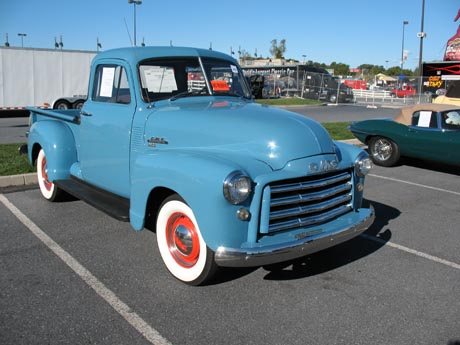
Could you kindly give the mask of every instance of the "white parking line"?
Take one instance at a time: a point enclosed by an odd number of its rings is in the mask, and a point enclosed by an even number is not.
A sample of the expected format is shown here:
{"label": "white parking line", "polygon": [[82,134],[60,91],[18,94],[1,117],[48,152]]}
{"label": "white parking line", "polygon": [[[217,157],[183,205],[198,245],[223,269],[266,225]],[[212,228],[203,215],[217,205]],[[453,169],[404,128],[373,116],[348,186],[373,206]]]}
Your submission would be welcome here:
{"label": "white parking line", "polygon": [[366,239],[397,249],[432,261],[460,270],[460,264],[455,263],[438,257],[421,252],[392,242],[383,240],[383,239],[365,234],[361,234],[360,236]]}
{"label": "white parking line", "polygon": [[392,181],[407,184],[416,186],[429,189],[438,191],[452,194],[460,196],[460,192],[453,191],[435,187],[430,186],[411,182],[393,178],[378,175],[372,174],[368,174],[368,176],[370,176],[378,178]]}
{"label": "white parking line", "polygon": [[16,207],[2,194],[0,194],[0,200],[18,219],[25,226],[53,252],[68,266],[88,285],[101,297],[132,326],[148,340],[151,344],[158,345],[172,345],[169,341],[164,338],[152,327],[145,321],[126,304],[121,300],[89,271],[45,233],[34,223]]}

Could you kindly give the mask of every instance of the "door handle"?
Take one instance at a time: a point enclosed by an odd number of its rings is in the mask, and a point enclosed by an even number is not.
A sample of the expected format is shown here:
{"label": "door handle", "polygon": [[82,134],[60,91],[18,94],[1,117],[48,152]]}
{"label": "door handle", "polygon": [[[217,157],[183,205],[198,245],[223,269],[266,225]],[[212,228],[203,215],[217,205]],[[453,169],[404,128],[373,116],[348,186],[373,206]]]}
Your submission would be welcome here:
{"label": "door handle", "polygon": [[80,114],[80,115],[87,116],[92,116],[92,113],[89,113],[85,111],[81,111]]}

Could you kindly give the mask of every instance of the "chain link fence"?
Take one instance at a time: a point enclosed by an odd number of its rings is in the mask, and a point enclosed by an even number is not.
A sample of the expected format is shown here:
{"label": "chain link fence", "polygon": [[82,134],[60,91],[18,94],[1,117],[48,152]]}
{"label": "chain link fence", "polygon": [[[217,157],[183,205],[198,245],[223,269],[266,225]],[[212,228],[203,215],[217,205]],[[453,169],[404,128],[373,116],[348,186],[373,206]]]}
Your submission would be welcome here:
{"label": "chain link fence", "polygon": [[341,102],[353,102],[353,94],[352,89],[343,84],[338,80],[325,71],[322,73],[320,68],[309,67],[307,70],[304,66],[295,66],[291,67],[255,68],[243,68],[245,74],[249,79],[253,89],[253,94],[257,98],[299,97],[334,103]]}
{"label": "chain link fence", "polygon": [[[452,82],[443,80],[442,84],[438,78],[428,77],[413,77],[401,79],[394,78],[393,82],[377,83],[373,79],[372,84],[364,82],[354,83],[348,83],[343,80],[334,77],[324,69],[300,65],[289,67],[244,67],[243,71],[251,83],[253,94],[256,98],[268,98],[295,97],[313,99],[330,103],[352,103],[370,106],[401,106],[419,103],[430,103],[436,96],[445,94]],[[353,88],[345,84],[353,85],[360,88]],[[420,83],[422,87],[420,93],[419,88]]]}

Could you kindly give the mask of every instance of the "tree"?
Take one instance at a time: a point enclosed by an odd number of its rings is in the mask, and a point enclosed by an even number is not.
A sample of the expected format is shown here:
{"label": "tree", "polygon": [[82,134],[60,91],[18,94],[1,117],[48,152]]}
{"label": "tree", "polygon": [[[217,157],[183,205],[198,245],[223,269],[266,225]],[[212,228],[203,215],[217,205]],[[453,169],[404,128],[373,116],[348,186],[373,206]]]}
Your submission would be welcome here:
{"label": "tree", "polygon": [[281,40],[279,44],[278,43],[277,39],[273,39],[271,42],[270,54],[272,54],[273,58],[279,59],[284,58],[284,54],[286,50],[286,40],[284,39]]}
{"label": "tree", "polygon": [[340,75],[345,76],[349,74],[349,65],[342,63],[333,62],[330,64],[330,68],[334,70],[334,75]]}

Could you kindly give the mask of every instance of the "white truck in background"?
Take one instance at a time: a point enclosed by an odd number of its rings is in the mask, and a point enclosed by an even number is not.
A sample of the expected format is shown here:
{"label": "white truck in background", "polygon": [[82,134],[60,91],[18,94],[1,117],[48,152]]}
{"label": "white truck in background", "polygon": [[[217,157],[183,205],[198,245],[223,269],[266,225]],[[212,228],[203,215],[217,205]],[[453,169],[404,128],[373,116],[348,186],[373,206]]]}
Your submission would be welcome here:
{"label": "white truck in background", "polygon": [[92,60],[97,53],[93,51],[64,50],[56,49],[0,47],[0,110],[21,110],[28,106],[36,106],[46,108],[62,109],[81,108],[85,100],[88,87],[88,77]]}

